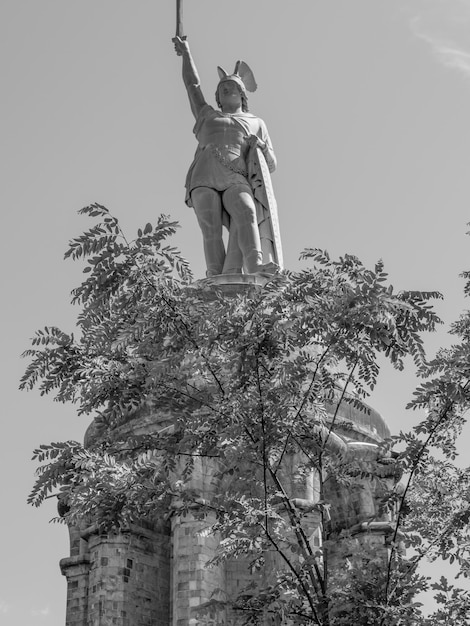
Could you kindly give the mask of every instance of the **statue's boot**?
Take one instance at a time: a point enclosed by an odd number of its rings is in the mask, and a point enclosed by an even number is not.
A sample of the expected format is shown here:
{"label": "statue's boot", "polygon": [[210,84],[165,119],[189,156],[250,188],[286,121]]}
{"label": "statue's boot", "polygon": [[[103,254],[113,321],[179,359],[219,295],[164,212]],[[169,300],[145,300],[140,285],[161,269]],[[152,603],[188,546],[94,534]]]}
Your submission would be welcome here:
{"label": "statue's boot", "polygon": [[272,275],[278,273],[280,270],[280,266],[277,264],[273,262],[269,262],[269,263],[259,265],[256,269],[254,273],[258,273]]}

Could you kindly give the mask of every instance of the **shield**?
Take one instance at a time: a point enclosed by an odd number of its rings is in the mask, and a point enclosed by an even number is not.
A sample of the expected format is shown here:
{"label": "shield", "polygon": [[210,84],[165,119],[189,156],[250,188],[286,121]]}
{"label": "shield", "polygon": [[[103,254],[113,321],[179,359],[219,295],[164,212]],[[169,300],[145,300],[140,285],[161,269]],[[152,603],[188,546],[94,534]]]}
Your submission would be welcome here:
{"label": "shield", "polygon": [[277,205],[273,190],[270,173],[266,160],[262,151],[258,146],[252,146],[247,157],[248,175],[249,180],[257,206],[258,223],[260,231],[260,236],[271,240],[273,247],[273,252],[274,260],[282,269],[283,265],[283,259]]}

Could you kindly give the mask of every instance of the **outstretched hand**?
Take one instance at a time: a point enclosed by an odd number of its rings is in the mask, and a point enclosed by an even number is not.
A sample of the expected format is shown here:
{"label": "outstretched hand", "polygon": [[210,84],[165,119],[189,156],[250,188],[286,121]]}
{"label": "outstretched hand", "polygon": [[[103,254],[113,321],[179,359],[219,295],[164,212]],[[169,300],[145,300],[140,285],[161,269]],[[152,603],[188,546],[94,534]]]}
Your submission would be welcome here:
{"label": "outstretched hand", "polygon": [[171,40],[174,44],[175,51],[178,56],[182,56],[185,52],[189,51],[189,45],[186,39],[186,37],[182,38],[178,36],[176,36]]}

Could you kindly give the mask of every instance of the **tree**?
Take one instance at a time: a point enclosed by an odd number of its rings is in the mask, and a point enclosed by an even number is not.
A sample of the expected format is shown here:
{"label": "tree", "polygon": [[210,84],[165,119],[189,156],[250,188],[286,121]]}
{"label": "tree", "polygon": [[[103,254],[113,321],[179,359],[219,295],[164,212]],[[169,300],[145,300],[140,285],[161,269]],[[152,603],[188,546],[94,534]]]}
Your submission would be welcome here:
{"label": "tree", "polygon": [[[75,525],[92,518],[105,528],[120,528],[171,507],[183,516],[197,503],[199,514],[211,520],[211,530],[222,538],[213,564],[232,558],[245,558],[253,571],[271,573],[257,578],[232,601],[232,606],[245,616],[247,625],[261,623],[266,615],[282,616],[280,623],[347,625],[356,614],[361,624],[427,624],[413,596],[429,584],[416,568],[425,554],[457,560],[467,575],[468,472],[461,472],[447,461],[431,460],[430,449],[435,445],[451,460],[467,397],[460,370],[467,351],[442,353],[428,365],[420,333],[434,330],[439,321],[428,301],[441,296],[434,292],[395,292],[380,261],[372,271],[350,254],[333,261],[326,252],[310,248],[301,255],[308,265],[304,270],[274,276],[263,289],[227,298],[205,281],[193,284],[190,270],[178,251],[165,242],[177,226],[162,215],[155,228],[149,224],[129,243],[116,220],[102,205],[93,204],[80,212],[102,221],[71,243],[65,256],[86,261],[84,282],[72,292],[72,301],[80,306],[77,338],[54,327],[38,331],[25,355],[31,359],[21,382],[22,389],[39,388],[41,394],[52,393],[57,401],[77,403],[79,414],[95,416],[95,438],[85,447],[75,441],[42,445],[33,455],[42,464],[29,501],[38,507],[48,496],[59,494],[64,521]],[[337,428],[347,428],[339,410],[346,404],[366,413],[365,399],[377,381],[381,353],[399,370],[410,356],[423,376],[441,375],[421,385],[411,406],[428,408],[427,418],[410,434],[399,435],[366,460],[350,454],[339,454],[333,445]],[[378,519],[396,518],[393,539],[383,561],[376,550],[335,529],[327,481],[347,488],[358,481],[371,483],[381,499]],[[218,487],[207,501],[194,486],[192,477],[202,459],[209,459]],[[442,490],[459,487],[459,503],[447,492],[446,505],[429,518],[425,500],[437,483]],[[132,421],[143,414],[158,415],[159,430],[142,435],[132,433]],[[407,479],[401,492],[394,481],[377,479],[379,464],[393,462],[396,480],[402,473]],[[296,485],[304,485],[313,475],[319,496],[309,504],[296,496]],[[441,584],[439,594],[450,592],[459,612],[464,595]],[[393,461],[392,444],[405,443],[405,450]],[[454,329],[468,342],[468,322]],[[311,539],[312,522],[322,535],[317,545]],[[344,610],[332,610],[332,597],[339,599]],[[415,550],[408,558],[399,547],[403,544]],[[438,612],[433,623],[446,623]]]}

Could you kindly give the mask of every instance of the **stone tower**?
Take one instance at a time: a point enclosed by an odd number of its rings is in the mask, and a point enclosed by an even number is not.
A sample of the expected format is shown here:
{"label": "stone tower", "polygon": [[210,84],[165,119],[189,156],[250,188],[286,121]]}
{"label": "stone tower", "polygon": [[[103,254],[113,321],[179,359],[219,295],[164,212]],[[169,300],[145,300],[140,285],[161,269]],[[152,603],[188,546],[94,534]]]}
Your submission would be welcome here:
{"label": "stone tower", "polygon": [[[198,608],[207,603],[220,588],[227,598],[235,597],[253,575],[244,560],[233,560],[217,566],[206,566],[216,553],[218,538],[206,530],[213,520],[199,516],[197,507],[183,515],[178,514],[179,503],[175,500],[158,522],[142,522],[124,529],[119,533],[102,533],[96,524],[85,527],[70,527],[70,556],[61,560],[60,568],[67,581],[67,603],[66,626],[216,626],[220,624],[235,625],[239,623],[237,614],[229,609],[220,609],[218,613],[200,618]],[[393,531],[392,519],[378,515],[378,501],[384,481],[391,485],[396,479],[392,459],[377,459],[379,443],[390,434],[387,425],[379,414],[371,409],[367,414],[350,404],[340,405],[336,418],[337,426],[329,433],[327,445],[329,451],[342,457],[374,462],[378,482],[358,479],[355,487],[346,489],[332,480],[324,497],[331,505],[331,537],[337,537],[338,552],[330,557],[331,568],[341,560],[341,537],[344,530],[359,542],[367,542],[386,555],[388,539]],[[313,546],[321,546],[321,517],[312,505],[318,498],[317,480],[313,474],[300,486],[289,479],[300,459],[289,457],[283,466],[284,480],[290,490],[289,495],[295,506],[311,513],[305,516],[307,533]],[[197,463],[192,476],[190,487],[197,492],[201,502],[209,502],[217,489],[223,488],[214,478],[216,468],[210,459],[204,458]],[[119,435],[153,433],[172,427],[171,415],[156,412],[138,415],[119,430]],[[259,277],[238,275],[232,282],[225,276],[220,287],[227,297],[262,282]],[[92,423],[86,434],[85,445],[95,442],[98,434]],[[267,555],[266,563],[276,565],[276,555]],[[332,404],[331,415],[337,409]]]}

